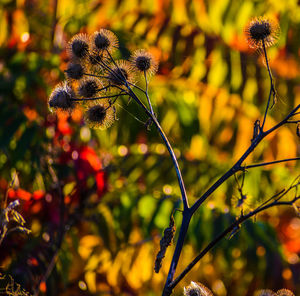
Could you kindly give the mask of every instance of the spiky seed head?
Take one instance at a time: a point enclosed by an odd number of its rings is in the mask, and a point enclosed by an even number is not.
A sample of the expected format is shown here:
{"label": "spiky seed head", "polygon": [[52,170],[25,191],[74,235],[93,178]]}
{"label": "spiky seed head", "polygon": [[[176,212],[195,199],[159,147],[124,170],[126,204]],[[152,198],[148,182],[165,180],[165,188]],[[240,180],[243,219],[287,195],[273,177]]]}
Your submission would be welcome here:
{"label": "spiky seed head", "polygon": [[79,33],[81,34],[76,34],[69,42],[67,49],[67,52],[71,59],[82,59],[87,57],[89,52],[89,39],[87,35],[85,34]]}
{"label": "spiky seed head", "polygon": [[78,88],[78,93],[81,97],[88,98],[95,96],[100,88],[102,87],[100,80],[95,77],[89,77],[89,78],[82,80]]}
{"label": "spiky seed head", "polygon": [[56,86],[52,92],[49,98],[49,102],[48,102],[50,109],[55,110],[59,109],[63,111],[71,111],[73,110],[75,106],[74,101],[71,100],[75,98],[75,94],[71,87],[66,83],[61,83]]}
{"label": "spiky seed head", "polygon": [[275,295],[278,296],[295,296],[295,294],[291,291],[287,289],[280,289],[282,290],[278,290]]}
{"label": "spiky seed head", "polygon": [[140,72],[145,72],[150,75],[152,75],[156,73],[158,68],[158,64],[157,62],[152,55],[152,54],[143,49],[139,49],[141,50],[137,50],[132,54],[131,61],[131,67],[135,70],[139,71]]}
{"label": "spiky seed head", "polygon": [[111,84],[118,85],[123,85],[125,82],[126,81],[132,82],[133,80],[132,74],[130,66],[128,62],[123,60],[120,60],[116,62],[116,65],[113,64],[111,67],[111,71],[108,72],[108,80]]}
{"label": "spiky seed head", "polygon": [[92,128],[99,129],[103,130],[110,127],[111,126],[113,122],[115,117],[113,107],[106,103],[96,103],[89,106],[85,114],[85,120],[90,127]]}
{"label": "spiky seed head", "polygon": [[94,54],[90,54],[89,57],[89,61],[92,66],[98,65],[100,62],[104,60],[104,58],[103,54],[97,53],[92,53]]}
{"label": "spiky seed head", "polygon": [[118,40],[115,34],[112,32],[108,30],[104,29],[100,29],[100,30],[94,33],[91,37],[91,45],[93,49],[93,50],[100,51],[109,51],[111,54],[118,46]]}
{"label": "spiky seed head", "polygon": [[265,45],[265,47],[269,47],[275,44],[279,37],[280,33],[280,28],[277,22],[277,21],[264,17],[258,17],[260,18],[255,18],[250,21],[247,25],[244,30],[246,37],[248,43],[251,48],[258,49],[263,48],[263,42]]}
{"label": "spiky seed head", "polygon": [[68,78],[78,80],[82,78],[84,74],[84,69],[82,65],[78,63],[69,63],[67,70],[65,71]]}
{"label": "spiky seed head", "polygon": [[273,290],[267,289],[261,289],[263,290],[259,290],[255,292],[254,296],[276,296],[275,292],[271,291]]}
{"label": "spiky seed head", "polygon": [[190,285],[186,287],[184,287],[184,296],[213,296],[212,292],[205,286],[203,284],[196,282],[191,281]]}

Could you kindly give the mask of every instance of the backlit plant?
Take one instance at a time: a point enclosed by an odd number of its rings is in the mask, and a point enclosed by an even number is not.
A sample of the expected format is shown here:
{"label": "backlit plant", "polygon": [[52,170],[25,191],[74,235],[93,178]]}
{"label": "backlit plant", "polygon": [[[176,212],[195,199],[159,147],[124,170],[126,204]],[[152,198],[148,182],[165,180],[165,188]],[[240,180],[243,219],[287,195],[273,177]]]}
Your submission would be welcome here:
{"label": "backlit plant", "polygon": [[[79,34],[73,37],[69,43],[67,50],[70,61],[65,71],[66,81],[56,86],[49,98],[49,106],[51,110],[71,113],[75,108],[83,108],[85,122],[92,128],[104,129],[110,127],[117,118],[115,105],[118,99],[122,96],[137,103],[148,118],[146,126],[154,125],[168,150],[175,169],[181,194],[182,206],[182,219],[175,249],[169,271],[162,294],[163,296],[171,295],[174,288],[191,269],[219,242],[226,237],[230,238],[237,233],[242,223],[261,212],[276,206],[286,205],[293,206],[299,215],[299,207],[296,203],[300,197],[297,190],[300,180],[299,176],[288,188],[268,198],[261,204],[253,209],[249,209],[245,212],[241,206],[246,198],[243,188],[243,182],[246,172],[253,168],[291,161],[299,160],[299,157],[247,165],[243,163],[265,137],[274,132],[284,125],[292,124],[297,126],[297,133],[299,133],[299,104],[295,107],[279,122],[268,129],[264,128],[270,106],[275,104],[277,95],[273,78],[270,67],[266,49],[274,44],[278,38],[280,29],[277,23],[266,18],[256,18],[249,23],[245,29],[246,36],[249,46],[262,52],[270,80],[270,89],[263,117],[254,122],[252,139],[249,139],[249,146],[239,159],[190,206],[181,172],[173,149],[159,122],[156,114],[153,109],[148,90],[148,77],[156,73],[158,66],[156,60],[150,53],[144,50],[138,50],[133,53],[129,61],[115,59],[114,54],[118,47],[117,37],[110,31],[102,29],[89,36],[85,34]],[[240,196],[237,198],[236,205],[240,212],[235,221],[215,237],[175,279],[175,273],[191,218],[203,203],[210,198],[216,189],[232,176],[235,178]],[[161,249],[156,259],[154,271],[159,272],[166,249],[171,244],[175,232],[174,223],[172,215],[169,226],[165,231],[164,236],[161,241]],[[193,283],[185,289],[185,295],[202,295],[196,294],[199,289],[205,291],[204,295],[211,295],[210,291],[200,284]],[[139,75],[145,79],[145,87],[137,86],[135,82]],[[287,194],[293,192],[293,198],[283,199]]]}

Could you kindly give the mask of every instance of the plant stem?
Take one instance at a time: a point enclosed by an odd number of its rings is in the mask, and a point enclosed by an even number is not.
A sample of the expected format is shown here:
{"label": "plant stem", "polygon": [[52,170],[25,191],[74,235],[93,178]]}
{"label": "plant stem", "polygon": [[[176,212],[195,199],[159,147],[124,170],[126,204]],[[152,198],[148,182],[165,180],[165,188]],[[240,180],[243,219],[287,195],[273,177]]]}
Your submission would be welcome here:
{"label": "plant stem", "polygon": [[122,95],[129,95],[126,93],[121,93],[119,94],[106,96],[98,97],[91,98],[75,99],[70,99],[73,101],[89,101],[102,99],[113,98],[118,97]]}
{"label": "plant stem", "polygon": [[[159,132],[168,150],[174,165],[178,181],[179,186],[181,191],[181,195],[184,209],[183,213],[182,224],[180,228],[180,231],[179,235],[173,256],[164,290],[162,295],[170,295],[167,287],[168,287],[169,283],[173,280],[174,275],[179,259],[190,221],[192,214],[189,207],[185,188],[183,180],[179,166],[175,154],[171,145],[168,140],[168,139],[155,116],[153,110],[149,111],[146,107],[135,94],[129,86],[127,86],[131,97],[143,108],[146,113],[152,120]],[[148,98],[149,105],[151,106],[151,103]]]}
{"label": "plant stem", "polygon": [[291,161],[300,160],[300,157],[295,157],[297,158],[292,158],[279,160],[268,162],[260,163],[247,166],[244,166],[243,169],[247,169],[263,166],[279,163]]}
{"label": "plant stem", "polygon": [[149,105],[150,111],[153,116],[155,116],[152,106],[151,101],[148,94],[148,82],[146,72],[144,69],[144,76],[145,80],[146,88],[145,94]]}
{"label": "plant stem", "polygon": [[264,132],[261,130],[259,134],[254,138],[250,146],[237,162],[234,165],[231,169],[230,169],[222,176],[203,194],[194,204],[191,208],[192,213],[194,213],[205,200],[216,190],[219,186],[236,172],[244,169],[241,166],[242,162],[251,154],[256,147],[261,141],[264,138],[269,134],[271,133],[283,125],[288,121],[290,117],[294,116],[294,113],[298,111],[299,108],[300,110],[300,104],[295,108],[280,122],[268,130]]}
{"label": "plant stem", "polygon": [[267,114],[269,107],[272,94],[275,96],[275,91],[272,74],[270,69],[267,54],[264,40],[262,40],[263,48],[264,55],[266,63],[269,76],[270,80],[270,90],[268,99],[266,109],[264,115],[263,121],[261,127],[262,132],[265,124]]}
{"label": "plant stem", "polygon": [[184,209],[185,210],[189,208],[185,187],[178,162],[173,149],[168,139],[158,121],[155,116],[151,113],[143,103],[136,95],[128,85],[127,86],[130,95],[138,104],[138,105],[142,107],[146,113],[152,120],[160,134],[167,148],[170,155],[175,168],[176,173],[183,203]]}
{"label": "plant stem", "polygon": [[170,267],[167,278],[162,295],[163,296],[167,296],[171,295],[173,289],[169,289],[169,286],[173,279],[182,249],[187,232],[192,215],[190,209],[186,209],[183,213],[182,222],[180,229],[179,235],[175,249]]}
{"label": "plant stem", "polygon": [[[291,205],[300,197],[295,197],[292,201],[282,202],[275,201],[263,207],[259,208],[244,216],[242,216],[227,228],[212,241],[208,244],[204,250],[197,256],[194,259],[184,270],[168,287],[168,290],[171,291],[195,265],[195,264],[199,262],[202,257],[206,254],[220,241],[227,235],[236,229],[242,223],[258,213],[274,206],[287,205]],[[172,295],[170,294],[165,294],[168,295]]]}
{"label": "plant stem", "polygon": [[[265,114],[263,123],[258,134],[252,139],[251,144],[247,150],[233,166],[222,176],[198,199],[191,208],[189,206],[184,185],[177,159],[171,146],[158,121],[155,116],[151,107],[151,102],[149,102],[149,98],[147,95],[150,111],[135,94],[128,84],[126,84],[129,95],[143,108],[146,113],[152,120],[159,132],[168,150],[173,162],[176,172],[180,189],[184,208],[182,222],[180,229],[179,235],[168,274],[162,296],[171,296],[172,290],[180,279],[174,284],[173,279],[188,229],[190,221],[194,213],[205,200],[222,184],[235,173],[245,169],[241,165],[243,162],[262,140],[266,136],[287,122],[290,117],[294,116],[295,112],[300,108],[300,104],[279,123],[268,130],[264,132],[263,127],[265,122],[267,111],[268,110],[272,92],[274,92],[271,72],[269,71],[271,82],[271,89]],[[213,241],[209,246],[213,246],[224,237],[224,232],[220,237]],[[243,219],[235,222],[233,227],[243,222],[244,216]],[[261,209],[257,209],[257,211],[261,211],[267,207],[262,207]],[[226,234],[235,228],[230,228]],[[187,270],[182,277],[189,271]]]}
{"label": "plant stem", "polygon": [[[244,154],[240,158],[236,163],[207,190],[190,208],[183,212],[183,223],[187,219],[189,224],[191,218],[195,212],[206,199],[221,185],[231,176],[238,171],[244,170],[245,168],[241,166],[243,162],[253,151],[260,142],[269,134],[277,129],[283,125],[297,112],[300,107],[300,104],[295,108],[279,123],[268,130],[264,132],[261,129],[259,133],[252,141],[251,144]],[[168,277],[164,289],[163,296],[168,296],[172,294],[172,290],[175,286],[194,265],[191,266],[190,269],[186,268],[185,271],[186,271],[180,279],[175,282],[177,283],[173,285],[174,281],[172,282],[175,271],[174,267],[176,268],[177,264],[182,248],[184,239],[187,231],[186,227],[180,232],[176,247],[173,257]],[[220,239],[216,238],[208,247],[210,248],[207,251],[213,246],[222,238],[236,227],[236,222],[233,227],[220,237]],[[198,260],[197,262],[207,253],[206,251]],[[257,209],[257,211],[260,211],[266,207],[261,207],[263,208]],[[244,221],[243,219],[240,223]]]}
{"label": "plant stem", "polygon": [[292,121],[288,121],[286,122],[292,124],[296,124],[300,123],[300,120],[294,120]]}

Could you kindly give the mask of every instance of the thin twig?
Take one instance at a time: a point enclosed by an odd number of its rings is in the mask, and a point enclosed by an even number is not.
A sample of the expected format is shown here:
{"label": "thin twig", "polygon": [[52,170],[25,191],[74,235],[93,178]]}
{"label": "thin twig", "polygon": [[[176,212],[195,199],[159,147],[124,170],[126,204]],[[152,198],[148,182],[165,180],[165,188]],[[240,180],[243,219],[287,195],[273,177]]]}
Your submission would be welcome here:
{"label": "thin twig", "polygon": [[121,93],[119,94],[106,96],[98,97],[90,98],[74,99],[69,99],[72,101],[87,101],[98,100],[102,99],[113,98],[118,97],[122,95],[128,95],[128,93]]}
{"label": "thin twig", "polygon": [[152,106],[151,101],[148,94],[148,82],[146,72],[144,69],[144,76],[145,80],[146,88],[145,94],[149,105],[150,111],[151,112],[153,116],[155,116]]}
{"label": "thin twig", "polygon": [[[283,120],[265,132],[262,130],[252,139],[251,144],[244,154],[240,158],[232,167],[211,186],[190,208],[183,212],[183,221],[188,221],[186,222],[188,225],[192,216],[195,212],[206,199],[221,185],[230,177],[237,171],[243,171],[244,169],[241,165],[246,158],[251,154],[256,147],[266,136],[274,131],[283,125],[297,112],[300,107],[300,104],[292,110]],[[180,232],[175,250],[172,261],[167,280],[164,287],[163,296],[167,296],[171,294],[172,288],[170,290],[170,283],[172,282],[181,251],[186,234],[187,230],[186,226],[182,229],[184,230],[180,229]],[[176,260],[174,264],[174,256]]]}
{"label": "thin twig", "polygon": [[179,185],[181,191],[181,195],[183,203],[184,209],[188,209],[189,207],[185,187],[177,159],[174,152],[172,147],[168,139],[158,121],[155,116],[152,115],[152,114],[144,104],[136,95],[130,87],[131,86],[127,86],[130,95],[146,113],[152,120],[159,132],[168,150],[173,162],[175,169]]}
{"label": "thin twig", "polygon": [[267,53],[264,40],[262,40],[264,56],[266,61],[267,68],[270,80],[270,90],[268,99],[266,109],[264,115],[263,121],[261,126],[261,130],[262,132],[265,124],[267,113],[268,112],[271,98],[272,95],[275,96],[275,91],[272,74],[270,69],[268,60]]}
{"label": "thin twig", "polygon": [[256,147],[262,140],[264,138],[271,133],[283,125],[288,121],[290,117],[292,117],[297,110],[300,109],[300,104],[295,108],[280,122],[265,132],[261,131],[251,143],[249,147],[246,151],[236,163],[208,189],[194,204],[191,208],[191,211],[194,213],[205,200],[225,181],[230,177],[237,171],[240,171],[244,169],[241,165],[246,158],[251,154]]}
{"label": "thin twig", "polygon": [[121,75],[121,80],[122,79],[126,87],[128,86],[128,83],[126,78],[123,73],[123,71],[121,71],[119,67],[113,58],[110,52],[106,49],[106,51],[110,58],[113,63],[118,70],[119,70],[119,73],[117,73],[115,73],[117,78],[120,78],[119,75],[120,72]]}
{"label": "thin twig", "polygon": [[146,94],[146,91],[142,89],[142,88],[135,84],[128,81],[127,82],[129,85],[134,87],[135,88],[136,88],[145,94]]}
{"label": "thin twig", "polygon": [[296,124],[300,123],[300,120],[295,120],[293,121],[287,121],[287,123],[294,124]]}
{"label": "thin twig", "polygon": [[108,79],[108,76],[105,76],[93,74],[87,73],[83,73],[83,75],[94,77],[106,79]]}
{"label": "thin twig", "polygon": [[261,163],[245,166],[243,166],[243,169],[247,169],[263,166],[270,165],[278,163],[293,161],[300,160],[300,157],[295,157],[297,158],[292,158],[279,160],[268,162]]}

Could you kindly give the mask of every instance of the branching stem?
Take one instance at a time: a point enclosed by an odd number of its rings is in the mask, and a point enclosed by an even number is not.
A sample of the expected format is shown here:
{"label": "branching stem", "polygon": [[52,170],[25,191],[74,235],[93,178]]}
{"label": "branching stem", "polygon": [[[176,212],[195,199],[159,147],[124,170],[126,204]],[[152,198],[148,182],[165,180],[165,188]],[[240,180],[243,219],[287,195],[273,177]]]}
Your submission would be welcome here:
{"label": "branching stem", "polygon": [[275,201],[269,204],[255,210],[244,216],[242,216],[227,228],[212,241],[206,246],[200,254],[193,259],[193,260],[183,271],[176,279],[169,284],[168,289],[171,290],[180,282],[183,278],[200,260],[205,255],[220,241],[233,231],[238,228],[241,224],[253,216],[254,216],[260,212],[261,212],[275,206],[290,205],[292,205],[295,201],[299,199],[299,197],[295,197],[293,200],[284,202],[284,201],[278,202],[280,201]]}
{"label": "branching stem", "polygon": [[268,162],[261,163],[245,166],[242,168],[246,170],[247,169],[258,167],[269,165],[275,164],[278,163],[293,161],[295,161],[300,160],[300,157],[295,157],[297,158],[292,158],[279,160]]}
{"label": "branching stem", "polygon": [[142,107],[145,112],[152,120],[160,134],[168,150],[174,165],[179,185],[181,193],[184,209],[185,210],[189,208],[185,187],[181,173],[177,159],[173,149],[168,139],[158,121],[154,115],[148,109],[144,104],[136,95],[130,87],[131,86],[127,86],[129,94],[136,102],[140,107]]}

